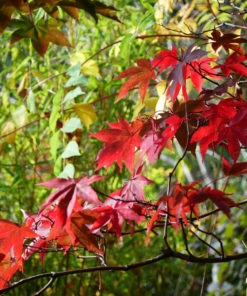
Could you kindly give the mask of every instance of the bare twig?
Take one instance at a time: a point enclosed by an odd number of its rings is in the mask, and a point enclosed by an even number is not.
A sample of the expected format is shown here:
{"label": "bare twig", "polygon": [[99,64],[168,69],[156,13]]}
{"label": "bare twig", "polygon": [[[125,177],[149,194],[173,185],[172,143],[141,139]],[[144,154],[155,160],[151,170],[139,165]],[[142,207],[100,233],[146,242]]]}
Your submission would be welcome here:
{"label": "bare twig", "polygon": [[184,242],[186,249],[187,253],[191,256],[193,256],[189,249],[186,235],[185,230],[184,228],[182,219],[180,219],[180,223],[182,230]]}
{"label": "bare twig", "polygon": [[33,296],[37,296],[42,294],[45,290],[49,288],[55,280],[56,278],[56,274],[51,272],[51,278],[46,285],[39,290],[39,291],[34,294],[33,295]]}
{"label": "bare twig", "polygon": [[199,240],[204,244],[206,245],[213,250],[220,256],[221,256],[221,253],[208,243],[197,235],[195,232],[190,229],[191,233]]}

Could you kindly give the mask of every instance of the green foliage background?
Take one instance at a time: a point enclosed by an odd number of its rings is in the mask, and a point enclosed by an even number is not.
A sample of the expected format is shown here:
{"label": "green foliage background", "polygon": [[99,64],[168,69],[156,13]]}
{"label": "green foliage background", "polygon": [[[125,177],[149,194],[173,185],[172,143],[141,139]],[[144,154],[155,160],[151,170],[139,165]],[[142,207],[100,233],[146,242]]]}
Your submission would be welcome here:
{"label": "green foliage background", "polygon": [[[74,48],[62,47],[51,44],[43,59],[34,49],[29,40],[24,39],[10,47],[9,40],[12,31],[10,27],[1,35],[0,44],[1,57],[0,66],[0,129],[2,135],[26,125],[11,136],[0,140],[0,197],[1,218],[23,223],[21,208],[33,214],[37,212],[49,193],[46,189],[35,185],[60,174],[68,163],[75,167],[75,177],[82,175],[92,175],[94,168],[93,162],[102,145],[88,135],[106,127],[106,122],[117,122],[118,114],[129,121],[137,109],[138,95],[137,91],[131,92],[127,98],[115,104],[116,94],[122,84],[122,80],[113,80],[117,75],[134,64],[137,58],[153,58],[155,54],[172,42],[178,46],[186,46],[194,40],[173,38],[156,38],[136,39],[135,36],[166,33],[167,27],[185,32],[189,30],[199,33],[211,29],[216,25],[206,0],[194,1],[159,1],[111,0],[103,3],[112,4],[120,10],[117,14],[122,24],[106,18],[100,17],[97,25],[92,17],[80,11],[80,24],[70,19],[62,28]],[[205,284],[204,295],[245,295],[246,262],[242,261],[204,266],[197,264],[192,264],[173,259],[169,259],[141,269],[118,273],[111,272],[76,275],[58,279],[54,285],[46,291],[46,295],[200,295],[203,275],[205,271]],[[150,245],[145,246],[146,233],[142,232],[131,237],[125,235],[122,241],[110,235],[106,235],[107,251],[107,260],[110,265],[121,265],[147,259],[158,254],[163,247],[162,236],[151,235]],[[206,218],[199,227],[205,229],[217,222],[215,231],[224,241],[227,254],[245,250],[246,234],[246,217],[243,210],[232,210],[232,217],[230,221],[221,213],[212,220]],[[46,257],[42,267],[37,253],[23,265],[25,277],[47,271],[58,271],[93,266],[99,264],[95,259],[84,260],[76,258],[72,254],[50,253]],[[157,183],[145,189],[149,200],[156,200],[166,189],[168,173],[180,153],[176,145],[174,153],[166,151],[155,167],[146,166],[144,172],[148,177]],[[207,155],[204,165],[207,173],[201,169],[195,157],[187,158],[177,172],[178,179],[182,182],[188,182],[188,170],[194,180],[219,174],[220,168],[215,160],[222,152],[218,150],[215,156]],[[98,117],[88,130],[84,125],[74,133],[63,133],[60,128],[72,117],[78,117],[71,108],[74,104],[95,102],[93,106]],[[121,174],[116,166],[112,166],[108,171],[101,169],[100,174],[109,176],[104,180],[99,182],[97,189],[108,194],[121,186],[123,181],[129,177],[128,172]],[[239,21],[233,11],[230,0],[219,7],[218,2],[210,0],[212,7],[219,21],[239,25]],[[96,52],[100,52],[82,68],[80,82],[67,88],[69,77],[67,73],[74,61],[81,63]],[[236,195],[235,202],[247,193],[246,178],[232,178],[226,190]],[[24,285],[8,295],[30,295],[46,284],[46,279]],[[78,143],[80,155],[62,160],[61,156],[66,146],[72,139]],[[170,229],[169,235],[170,243],[180,251],[184,250],[182,235]],[[84,94],[61,104],[66,95],[78,85]],[[190,248],[198,254],[206,254],[207,249],[191,237]],[[244,10],[247,6],[247,1],[235,1],[234,5]],[[23,275],[18,273],[13,280],[21,279]],[[161,18],[165,27],[157,26]],[[119,40],[119,42],[101,51],[105,47]],[[102,290],[98,289],[102,275]],[[144,107],[146,112],[150,111],[149,107]],[[242,159],[246,156],[243,151]],[[150,94],[157,97],[157,93]]]}

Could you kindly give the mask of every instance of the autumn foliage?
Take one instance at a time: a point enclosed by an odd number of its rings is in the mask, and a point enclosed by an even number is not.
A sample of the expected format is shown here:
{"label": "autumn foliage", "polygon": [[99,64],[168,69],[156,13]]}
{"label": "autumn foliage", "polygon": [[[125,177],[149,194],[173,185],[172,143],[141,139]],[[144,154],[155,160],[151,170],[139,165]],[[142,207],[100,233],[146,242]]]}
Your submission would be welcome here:
{"label": "autumn foliage", "polygon": [[[158,234],[163,235],[165,247],[169,248],[167,241],[167,229],[172,226],[175,232],[184,231],[185,226],[189,232],[194,223],[201,220],[202,215],[207,214],[200,205],[208,203],[230,219],[232,207],[240,207],[234,199],[234,191],[231,195],[223,190],[215,188],[213,183],[202,187],[202,179],[189,184],[183,184],[174,178],[174,172],[187,153],[195,156],[196,146],[199,146],[203,159],[208,151],[214,152],[221,147],[225,153],[221,160],[221,167],[225,178],[238,177],[247,172],[247,163],[239,160],[241,149],[247,149],[247,104],[240,91],[234,93],[229,89],[247,75],[247,68],[244,63],[247,56],[242,46],[247,40],[230,32],[215,29],[203,36],[203,40],[192,40],[188,47],[178,48],[174,45],[159,52],[154,56],[135,60],[136,64],[120,73],[114,73],[115,79],[124,79],[118,93],[116,102],[128,97],[129,93],[137,89],[143,103],[148,90],[152,91],[161,79],[166,81],[163,109],[157,110],[148,116],[140,114],[136,119],[130,122],[119,116],[118,122],[107,122],[108,127],[90,135],[89,139],[94,138],[102,142],[102,146],[92,166],[97,173],[75,179],[54,178],[36,185],[47,187],[47,199],[40,207],[38,213],[23,212],[25,220],[21,226],[7,220],[0,219],[0,289],[6,288],[17,270],[23,271],[23,267],[32,254],[41,250],[40,256],[43,263],[47,248],[54,246],[67,250],[73,247],[81,246],[104,259],[104,234],[109,233],[122,239],[123,225],[127,225],[134,236],[137,229],[146,227],[147,235],[147,244],[151,240],[150,233],[161,227],[165,230]],[[44,56],[50,42],[60,45],[71,46],[64,34],[57,27],[56,15],[58,6],[74,18],[78,19],[77,9],[84,9],[95,18],[100,14],[118,20],[113,13],[114,7],[101,4],[96,1],[94,5],[83,6],[83,1],[33,1],[29,4],[25,1],[1,1],[0,12],[5,21],[0,23],[2,32],[10,23],[17,27],[11,37],[11,44],[23,38],[29,38],[33,46],[40,54]],[[178,141],[183,150],[183,154],[170,173],[167,192],[154,203],[144,195],[144,187],[154,182],[142,174],[143,165],[154,166],[162,153],[173,148],[173,141]],[[103,167],[107,168],[116,164],[122,172],[125,165],[131,176],[117,191],[106,194],[96,190],[93,184],[107,178],[100,173]],[[30,9],[34,10],[42,6],[54,19],[53,25],[40,22],[35,23],[20,19],[16,23],[11,16],[16,9],[25,12]],[[205,44],[212,44],[212,52],[202,49]],[[188,82],[193,84],[193,95],[188,86]],[[213,52],[216,57],[210,57]]]}

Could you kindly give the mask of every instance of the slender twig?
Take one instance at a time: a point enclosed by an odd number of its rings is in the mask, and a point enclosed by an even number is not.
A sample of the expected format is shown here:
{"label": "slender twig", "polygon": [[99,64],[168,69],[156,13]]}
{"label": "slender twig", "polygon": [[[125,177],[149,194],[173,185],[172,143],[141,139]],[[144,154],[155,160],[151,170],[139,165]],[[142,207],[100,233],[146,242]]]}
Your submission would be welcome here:
{"label": "slender twig", "polygon": [[213,250],[220,256],[222,257],[220,252],[204,240],[197,235],[194,231],[190,229],[191,233],[199,240],[204,244],[206,245]]}
{"label": "slender twig", "polygon": [[[209,78],[196,69],[192,64],[193,63],[188,63],[188,65],[190,65],[194,71],[200,75],[201,77],[214,84],[218,86],[219,86],[221,85],[217,82]],[[227,94],[234,98],[235,98],[235,96],[228,92],[226,92]],[[217,74],[213,74],[216,76],[221,76],[223,75]]]}
{"label": "slender twig", "polygon": [[[66,71],[52,75],[41,81],[37,83],[37,84],[30,88],[32,90],[40,86],[50,80],[59,76],[65,75],[68,72]],[[86,64],[86,63],[103,51],[120,42],[122,41],[116,41],[108,45],[103,48],[102,48],[95,53],[93,54],[80,65],[82,66]]]}
{"label": "slender twig", "polygon": [[50,114],[46,114],[45,116],[37,118],[34,120],[20,127],[15,129],[16,130],[11,131],[6,134],[0,136],[0,139],[4,138],[20,130],[25,128],[30,125],[32,125],[34,123],[46,118],[50,117]]}
{"label": "slender twig", "polygon": [[144,39],[158,37],[174,37],[187,38],[206,41],[209,39],[202,37],[200,37],[192,35],[173,34],[153,34],[151,35],[140,35],[135,38],[138,39]]}
{"label": "slender twig", "polygon": [[116,201],[120,201],[124,203],[136,203],[140,204],[144,206],[148,206],[153,208],[157,208],[158,207],[157,205],[146,202],[141,201],[136,199],[130,200],[126,200],[119,198],[114,197],[110,195],[104,193],[92,187],[94,190],[95,191],[103,196],[104,196],[111,199]]}
{"label": "slender twig", "polygon": [[223,25],[229,26],[234,28],[238,28],[245,29],[246,31],[247,27],[247,26],[242,26],[230,23],[226,22],[224,22]]}
{"label": "slender twig", "polygon": [[[214,12],[210,2],[210,0],[207,0],[208,6],[213,16],[214,20],[217,24],[219,27],[220,24],[216,15]],[[219,29],[221,30],[220,26]]]}
{"label": "slender twig", "polygon": [[206,273],[207,265],[205,265],[204,268],[202,281],[201,286],[200,296],[203,296],[204,285],[205,281]]}
{"label": "slender twig", "polygon": [[187,239],[184,227],[182,219],[180,219],[180,223],[182,230],[184,242],[187,253],[191,256],[193,256],[193,255],[190,251],[188,245]]}
{"label": "slender twig", "polygon": [[51,273],[51,278],[46,285],[39,290],[39,291],[34,294],[33,295],[33,296],[37,296],[40,295],[46,290],[50,287],[55,280],[56,279],[56,275],[55,273]]}
{"label": "slender twig", "polygon": [[[212,214],[216,213],[220,211],[220,209],[217,209],[213,210],[199,216],[198,218],[201,219],[212,215]],[[246,204],[247,204],[247,199],[241,202],[237,203],[239,206]],[[229,204],[230,209],[232,207],[235,207],[230,205]],[[193,221],[198,219],[195,218],[192,219]]]}
{"label": "slender twig", "polygon": [[198,225],[197,225],[192,222],[191,223],[196,229],[202,233],[204,233],[204,234],[213,236],[219,243],[221,248],[221,255],[224,259],[225,254],[224,256],[224,249],[222,241],[218,238],[218,236],[211,232],[203,231],[205,230],[200,229]]}

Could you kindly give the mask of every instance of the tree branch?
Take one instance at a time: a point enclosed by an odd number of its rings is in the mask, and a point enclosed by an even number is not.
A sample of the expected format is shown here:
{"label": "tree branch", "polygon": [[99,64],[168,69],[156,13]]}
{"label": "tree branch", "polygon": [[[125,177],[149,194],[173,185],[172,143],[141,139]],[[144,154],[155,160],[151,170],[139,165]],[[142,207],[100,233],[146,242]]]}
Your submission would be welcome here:
{"label": "tree branch", "polygon": [[247,252],[239,254],[231,255],[223,257],[218,257],[203,258],[185,254],[174,251],[168,248],[163,250],[162,254],[144,261],[136,262],[136,263],[119,266],[98,266],[82,269],[78,269],[60,272],[49,272],[40,274],[26,278],[14,283],[10,286],[6,288],[0,290],[0,293],[5,293],[18,287],[26,283],[42,278],[50,277],[55,279],[56,278],[66,276],[73,274],[78,274],[94,272],[103,271],[127,271],[132,269],[139,268],[144,266],[149,265],[167,258],[177,258],[188,262],[195,263],[205,264],[218,263],[228,262],[242,259],[247,258]]}

